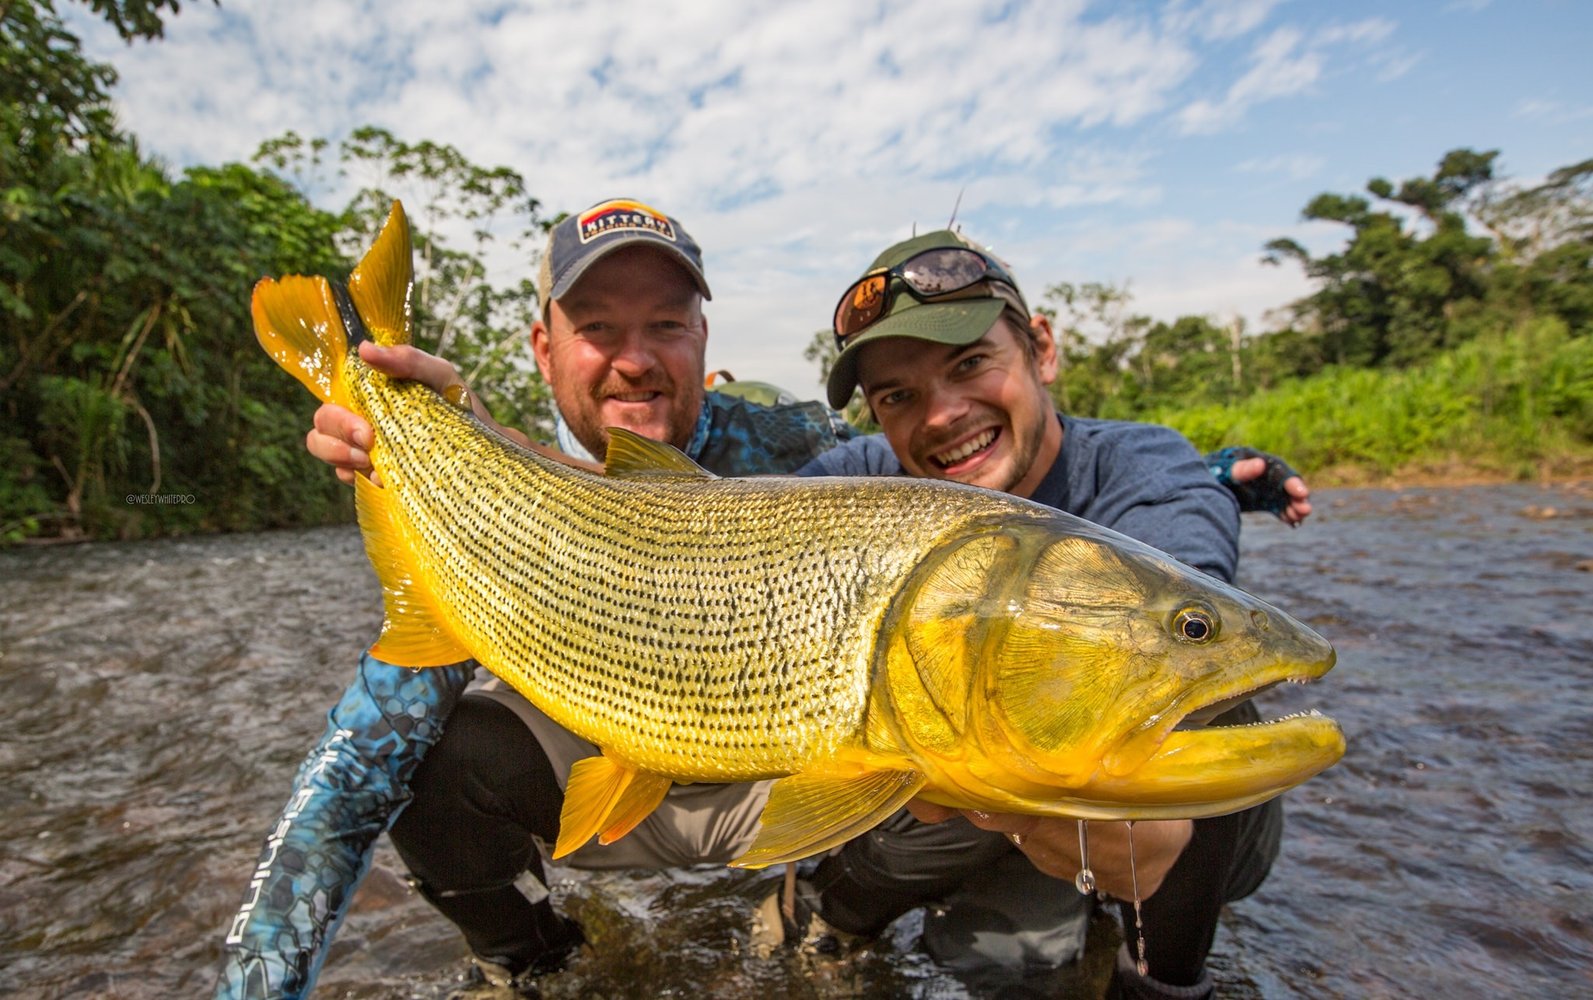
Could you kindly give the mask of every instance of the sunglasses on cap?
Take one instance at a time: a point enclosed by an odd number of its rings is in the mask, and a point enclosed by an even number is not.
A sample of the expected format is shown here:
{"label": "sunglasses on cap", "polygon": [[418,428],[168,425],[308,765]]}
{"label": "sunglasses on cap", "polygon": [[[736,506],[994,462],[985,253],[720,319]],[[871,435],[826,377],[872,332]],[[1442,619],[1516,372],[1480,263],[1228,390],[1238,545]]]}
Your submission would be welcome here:
{"label": "sunglasses on cap", "polygon": [[972,248],[946,247],[925,250],[894,266],[869,273],[849,287],[840,299],[834,315],[833,330],[839,346],[886,314],[893,299],[893,277],[900,279],[900,285],[922,303],[977,296],[980,283],[998,281],[1016,290],[1015,282],[996,259]]}

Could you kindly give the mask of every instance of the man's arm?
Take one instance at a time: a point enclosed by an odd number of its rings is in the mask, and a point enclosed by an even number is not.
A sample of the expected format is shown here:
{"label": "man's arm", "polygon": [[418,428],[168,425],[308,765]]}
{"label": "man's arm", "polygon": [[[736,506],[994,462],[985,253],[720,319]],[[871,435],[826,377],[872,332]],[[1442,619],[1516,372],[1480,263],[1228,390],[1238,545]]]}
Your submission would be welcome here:
{"label": "man's arm", "polygon": [[1206,455],[1205,462],[1216,479],[1234,493],[1242,512],[1264,512],[1272,514],[1296,529],[1312,512],[1309,489],[1303,478],[1281,458],[1243,446],[1229,446]]}
{"label": "man's arm", "polygon": [[350,686],[329,715],[326,731],[299,768],[285,806],[267,836],[238,912],[226,929],[223,964],[215,995],[218,1000],[284,1000],[307,996],[355,891],[368,868],[375,841],[409,801],[408,781],[433,743],[474,669],[471,663],[415,670],[387,664],[365,655]]}
{"label": "man's arm", "polygon": [[[365,340],[359,344],[360,357],[370,366],[395,378],[418,381],[455,400],[467,399],[473,412],[485,426],[513,442],[548,457],[571,464],[586,465],[531,441],[524,433],[497,423],[476,395],[468,391],[452,363],[408,345],[384,347]],[[340,480],[352,486],[356,475],[371,476],[373,472],[369,452],[374,440],[373,430],[365,419],[345,408],[334,404],[324,404],[315,412],[314,425],[306,437],[306,446],[311,455],[333,466]]]}

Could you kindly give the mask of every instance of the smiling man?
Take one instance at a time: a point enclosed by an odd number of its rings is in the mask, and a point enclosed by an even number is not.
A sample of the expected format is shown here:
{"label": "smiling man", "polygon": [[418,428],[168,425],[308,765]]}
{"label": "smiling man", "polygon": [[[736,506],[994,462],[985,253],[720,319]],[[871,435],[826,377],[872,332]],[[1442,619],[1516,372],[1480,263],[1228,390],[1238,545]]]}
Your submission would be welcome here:
{"label": "smiling man", "polygon": [[569,432],[589,458],[606,452],[608,427],[620,427],[688,450],[704,410],[705,352],[708,328],[701,304],[712,297],[702,272],[700,252],[674,221],[636,202],[614,199],[560,223],[543,256],[539,281],[545,317],[532,325],[531,342],[535,358]]}
{"label": "smiling man", "polygon": [[[884,434],[853,440],[803,467],[805,475],[907,475],[955,481],[1023,496],[1142,540],[1207,573],[1231,582],[1238,560],[1239,506],[1186,439],[1168,428],[1138,423],[1084,419],[1057,412],[1047,389],[1059,367],[1049,320],[1032,313],[1003,262],[957,233],[941,230],[889,247],[842,297],[833,320],[839,354],[827,382],[831,405],[843,406],[859,386]],[[760,943],[819,942],[832,931],[871,937],[912,908],[931,904],[924,944],[940,964],[970,972],[1056,965],[1082,950],[1089,903],[1072,885],[1082,866],[1078,823],[1060,819],[957,812],[930,804],[916,804],[824,859],[784,910],[773,896],[759,909]],[[1281,839],[1281,805],[1276,800],[1229,817],[1135,824],[1089,823],[1089,863],[1099,888],[1123,900],[1144,899],[1145,968],[1124,947],[1114,971],[1111,995],[1148,998],[1206,997],[1213,989],[1205,964],[1222,906],[1255,890],[1269,869]],[[1256,721],[1256,709],[1246,701],[1214,722]]]}

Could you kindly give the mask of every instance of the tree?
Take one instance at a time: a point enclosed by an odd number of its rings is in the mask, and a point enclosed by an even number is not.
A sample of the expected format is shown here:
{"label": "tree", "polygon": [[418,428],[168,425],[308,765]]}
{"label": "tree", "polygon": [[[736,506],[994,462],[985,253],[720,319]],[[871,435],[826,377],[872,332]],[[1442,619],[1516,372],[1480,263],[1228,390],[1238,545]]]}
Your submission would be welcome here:
{"label": "tree", "polygon": [[[1369,181],[1367,191],[1390,206],[1376,210],[1367,198],[1326,193],[1316,197],[1304,208],[1304,219],[1337,222],[1348,226],[1352,233],[1343,251],[1314,258],[1294,240],[1280,239],[1267,243],[1264,261],[1275,265],[1290,259],[1321,285],[1316,293],[1294,305],[1297,318],[1319,332],[1327,360],[1347,365],[1410,365],[1449,345],[1455,328],[1448,322],[1458,309],[1485,297],[1492,241],[1467,232],[1465,209],[1469,198],[1492,179],[1492,164],[1498,152],[1477,153],[1463,148],[1446,154],[1432,177],[1407,180],[1397,187],[1381,177]],[[1427,233],[1408,223],[1411,217],[1393,206],[1414,210]]]}
{"label": "tree", "polygon": [[1140,350],[1144,332],[1151,324],[1149,318],[1129,313],[1132,296],[1127,286],[1098,282],[1077,283],[1062,282],[1046,288],[1039,310],[1052,317],[1059,364],[1058,376],[1052,385],[1052,396],[1063,411],[1100,416],[1122,416],[1130,406],[1138,387],[1125,368]]}
{"label": "tree", "polygon": [[[0,285],[0,542],[38,535],[108,537],[310,523],[349,517],[348,496],[302,446],[314,402],[255,345],[246,303],[260,276],[301,272],[343,279],[389,200],[386,188],[368,184],[349,207],[332,213],[313,206],[299,186],[243,163],[191,168],[175,179],[142,156],[134,140],[116,131],[106,90],[115,79],[111,68],[88,62],[49,3],[0,4]],[[546,394],[522,345],[536,305],[529,260],[509,283],[491,284],[483,256],[503,235],[515,249],[539,231],[538,207],[512,170],[476,168],[452,148],[365,129],[341,146],[342,161],[421,192],[409,201],[419,218],[419,328],[425,344],[446,349],[504,419],[533,429],[547,425]],[[129,40],[159,36],[162,15],[179,10],[177,0],[120,0],[92,4]],[[262,147],[263,162],[315,171],[329,143],[290,135]],[[144,497],[181,499],[178,503],[134,503]]]}
{"label": "tree", "polygon": [[[357,257],[374,238],[395,199],[402,197],[411,223],[416,255],[415,333],[417,345],[452,360],[499,421],[544,438],[552,436],[551,394],[537,371],[527,348],[529,330],[539,308],[533,279],[538,242],[553,223],[542,218],[540,202],[527,192],[522,175],[505,166],[487,168],[474,164],[453,146],[426,141],[406,142],[384,129],[368,126],[357,129],[339,146],[341,169],[362,174],[366,180],[345,211],[347,226],[338,239],[346,252]],[[495,253],[513,260],[517,275],[505,282],[492,282],[488,258]],[[269,142],[257,156],[271,155]]]}
{"label": "tree", "polygon": [[[804,359],[818,364],[821,382],[826,382],[840,352],[836,345],[834,332],[827,328],[815,332],[803,353]],[[866,432],[872,432],[878,429],[870,408],[859,392],[855,392],[841,411],[842,417],[853,426]]]}

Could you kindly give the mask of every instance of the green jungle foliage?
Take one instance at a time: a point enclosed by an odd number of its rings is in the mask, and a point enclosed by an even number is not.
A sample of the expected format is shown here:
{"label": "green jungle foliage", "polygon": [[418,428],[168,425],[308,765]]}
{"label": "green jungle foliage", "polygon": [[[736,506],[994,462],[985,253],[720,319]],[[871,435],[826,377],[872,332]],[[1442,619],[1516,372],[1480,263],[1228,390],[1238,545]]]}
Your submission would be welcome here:
{"label": "green jungle foliage", "polygon": [[[350,495],[303,447],[316,401],[266,357],[255,342],[248,307],[251,288],[261,276],[303,272],[343,279],[387,212],[396,191],[404,193],[417,245],[417,342],[452,359],[503,419],[534,431],[547,424],[546,394],[523,347],[535,303],[530,253],[518,281],[500,288],[488,281],[483,254],[506,231],[513,248],[543,232],[538,205],[512,170],[475,167],[449,146],[406,143],[379,129],[359,129],[339,147],[339,163],[365,181],[346,207],[334,212],[318,208],[284,174],[317,170],[327,143],[288,135],[264,144],[254,163],[190,168],[174,178],[115,127],[108,94],[115,72],[86,60],[48,1],[0,2],[0,340],[0,544],[31,538],[113,538],[196,531],[255,529],[350,519]],[[160,36],[163,7],[177,12],[176,0],[94,0],[90,5],[130,41]]]}
{"label": "green jungle foliage", "polygon": [[[415,229],[417,343],[452,360],[499,419],[540,438],[549,435],[549,397],[524,344],[535,309],[535,246],[549,223],[514,170],[476,166],[451,147],[360,128],[336,146],[290,133],[263,144],[252,163],[193,167],[173,175],[116,127],[108,94],[115,71],[87,60],[50,0],[0,0],[0,545],[30,539],[115,538],[323,523],[351,518],[349,494],[302,446],[317,402],[278,370],[254,342],[247,301],[260,276],[302,273],[344,278],[399,194]],[[1452,461],[1514,474],[1593,463],[1593,159],[1565,167],[1531,188],[1494,177],[1495,152],[1449,152],[1430,178],[1369,181],[1364,195],[1321,194],[1304,208],[1304,217],[1345,226],[1344,246],[1321,256],[1286,238],[1267,244],[1266,260],[1303,269],[1317,290],[1292,306],[1284,328],[1260,333],[1195,315],[1164,322],[1132,313],[1128,291],[1106,284],[1059,284],[1045,290],[1040,307],[1053,317],[1062,359],[1054,397],[1070,413],[1168,422],[1205,447],[1238,442],[1278,452],[1304,470],[1351,467],[1386,472],[1414,463]],[[157,39],[181,0],[85,0],[132,45]],[[834,354],[828,333],[817,334],[806,355],[823,368]],[[313,204],[307,191],[353,191],[336,211]],[[510,257],[515,278],[495,284],[485,262]],[[866,427],[867,410],[854,400],[847,415]]]}
{"label": "green jungle foliage", "polygon": [[1184,431],[1201,449],[1239,442],[1285,455],[1300,469],[1385,474],[1413,465],[1522,476],[1593,468],[1593,159],[1563,168],[1535,187],[1517,187],[1493,178],[1495,153],[1461,149],[1446,154],[1431,178],[1367,183],[1373,199],[1323,193],[1305,207],[1304,218],[1342,223],[1350,232],[1342,249],[1316,257],[1290,239],[1268,243],[1267,261],[1301,265],[1318,290],[1289,307],[1294,321],[1280,330],[1247,336],[1241,324],[1220,325],[1205,317],[1184,316],[1169,324],[1128,313],[1128,293],[1109,285],[1058,285],[1047,290],[1045,308],[1053,315],[1063,363],[1052,393],[1064,410],[1165,423]]}
{"label": "green jungle foliage", "polygon": [[1463,469],[1525,478],[1560,470],[1586,469],[1593,454],[1593,335],[1572,336],[1561,318],[1540,316],[1511,329],[1481,336],[1408,368],[1360,368],[1336,364],[1309,378],[1258,393],[1241,402],[1158,409],[1139,414],[1139,418],[1176,427],[1204,451],[1239,441],[1284,456],[1300,469],[1351,469],[1386,475],[1400,470]]}

